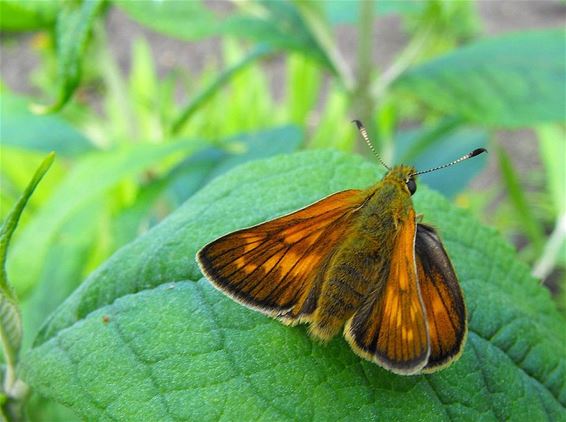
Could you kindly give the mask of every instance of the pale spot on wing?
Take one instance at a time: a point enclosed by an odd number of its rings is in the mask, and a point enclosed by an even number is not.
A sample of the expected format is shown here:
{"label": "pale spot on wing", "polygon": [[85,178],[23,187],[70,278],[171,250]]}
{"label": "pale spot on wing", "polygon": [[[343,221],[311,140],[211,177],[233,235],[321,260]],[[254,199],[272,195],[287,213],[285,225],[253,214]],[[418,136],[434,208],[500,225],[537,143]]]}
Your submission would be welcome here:
{"label": "pale spot on wing", "polygon": [[417,311],[417,309],[414,303],[413,303],[410,308],[410,313],[411,321],[414,322],[416,321]]}
{"label": "pale spot on wing", "polygon": [[412,342],[414,338],[414,333],[413,329],[409,329],[407,332],[407,338],[409,342]]}
{"label": "pale spot on wing", "polygon": [[398,273],[399,281],[399,288],[404,291],[408,290],[408,277],[407,273],[400,273],[399,275]]}
{"label": "pale spot on wing", "polygon": [[440,297],[438,296],[433,296],[432,304],[433,314],[440,314],[445,312],[444,307],[444,306]]}
{"label": "pale spot on wing", "polygon": [[284,236],[282,236],[284,240],[286,243],[291,245],[296,243],[300,241],[305,238],[305,233],[302,231],[296,231],[296,233],[289,233],[285,231],[281,234]]}
{"label": "pale spot on wing", "polygon": [[248,274],[252,273],[258,266],[256,263],[252,262],[248,262],[244,257],[240,257],[234,261],[234,264],[239,270],[244,271]]}
{"label": "pale spot on wing", "polygon": [[[234,262],[235,266],[238,268],[244,268],[248,265],[249,265],[245,257],[238,257]],[[249,263],[252,264],[254,263]],[[256,266],[257,268],[257,265]]]}
{"label": "pale spot on wing", "polygon": [[296,252],[295,251],[291,249],[292,250],[287,251],[285,255],[285,261],[288,262],[293,262],[293,263],[297,262],[301,258],[301,254]]}
{"label": "pale spot on wing", "polygon": [[252,273],[254,271],[258,268],[258,265],[252,262],[249,263],[242,269],[248,273]]}
{"label": "pale spot on wing", "polygon": [[243,254],[247,253],[248,252],[257,248],[257,242],[261,241],[260,240],[259,238],[255,240],[250,240],[250,243],[243,244],[242,246],[243,250]]}
{"label": "pale spot on wing", "polygon": [[262,266],[265,271],[268,272],[276,265],[280,262],[281,255],[280,254],[276,254],[268,259]]}

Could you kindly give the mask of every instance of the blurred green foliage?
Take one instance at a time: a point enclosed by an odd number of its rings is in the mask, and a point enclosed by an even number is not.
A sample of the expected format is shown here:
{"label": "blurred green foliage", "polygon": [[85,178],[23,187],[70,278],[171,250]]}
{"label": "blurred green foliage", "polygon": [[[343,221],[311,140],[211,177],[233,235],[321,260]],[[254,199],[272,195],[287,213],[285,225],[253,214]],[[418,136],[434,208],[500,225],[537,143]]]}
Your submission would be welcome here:
{"label": "blurred green foliage", "polygon": [[[4,0],[1,4],[0,27],[8,41],[19,31],[34,32],[31,44],[41,59],[30,78],[36,95],[32,98],[1,86],[1,216],[5,220],[47,152],[54,151],[58,157],[22,215],[9,252],[7,270],[23,312],[23,348],[29,347],[42,324],[91,271],[122,247],[159,222],[214,177],[243,162],[304,149],[330,148],[367,154],[349,120],[362,119],[386,162],[410,162],[423,169],[451,160],[477,147],[487,147],[498,165],[500,177],[480,192],[465,189],[468,182],[487,166],[484,156],[442,173],[432,174],[423,181],[458,202],[520,245],[520,255],[542,281],[550,278],[564,292],[566,263],[566,220],[564,159],[566,155],[564,30],[558,29],[530,31],[489,38],[481,37],[481,23],[472,0],[454,2],[449,0],[357,2],[291,0],[228,2],[213,10],[208,2],[167,0],[151,2],[119,0],[47,1]],[[178,68],[160,76],[151,47],[143,37],[132,40],[130,71],[121,70],[104,23],[113,7],[145,27],[169,37],[193,43],[213,37],[220,42],[222,65],[210,60],[200,74],[189,68]],[[399,16],[408,42],[387,68],[377,69],[370,58],[377,42],[371,35],[376,18],[393,14]],[[533,133],[541,165],[526,183],[500,142],[497,131],[525,127]],[[355,25],[358,40],[354,60],[347,60],[338,46],[336,31],[338,25]],[[28,414],[38,420],[58,417],[58,406],[35,396],[29,403]],[[274,81],[270,69],[274,62],[281,63],[281,80]],[[566,310],[566,293],[556,294],[560,306]],[[274,85],[283,86],[282,95],[274,96]]]}

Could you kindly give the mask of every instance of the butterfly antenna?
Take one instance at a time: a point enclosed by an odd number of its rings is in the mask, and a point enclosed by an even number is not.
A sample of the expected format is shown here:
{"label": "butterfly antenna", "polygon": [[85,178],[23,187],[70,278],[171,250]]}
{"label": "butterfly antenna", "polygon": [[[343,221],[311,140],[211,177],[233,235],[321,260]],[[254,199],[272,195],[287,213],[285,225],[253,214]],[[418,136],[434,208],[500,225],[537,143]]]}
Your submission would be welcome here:
{"label": "butterfly antenna", "polygon": [[391,168],[386,164],[384,162],[381,158],[376,151],[374,147],[369,139],[366,128],[364,126],[361,121],[357,120],[354,120],[351,122],[355,123],[360,133],[372,152],[377,158],[382,165],[389,170],[391,170]]}
{"label": "butterfly antenna", "polygon": [[411,174],[411,176],[414,176],[432,172],[441,169],[451,166],[460,162],[474,157],[488,151],[484,148],[478,148],[454,161],[447,164],[443,165],[424,171],[422,171]]}

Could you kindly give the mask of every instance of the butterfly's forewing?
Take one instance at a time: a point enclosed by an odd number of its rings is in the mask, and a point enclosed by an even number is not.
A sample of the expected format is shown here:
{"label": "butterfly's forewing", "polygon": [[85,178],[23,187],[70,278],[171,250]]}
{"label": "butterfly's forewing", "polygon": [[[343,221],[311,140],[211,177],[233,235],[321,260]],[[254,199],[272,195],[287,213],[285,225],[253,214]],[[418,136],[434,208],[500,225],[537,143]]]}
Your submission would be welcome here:
{"label": "butterfly's forewing", "polygon": [[308,317],[314,310],[325,263],[331,256],[336,246],[351,225],[349,221],[354,210],[360,207],[365,198],[361,190],[349,190],[334,194],[298,211],[253,227],[237,231],[220,238],[207,245],[198,253],[197,258],[203,272],[215,286],[243,304],[273,316],[279,317],[287,322],[308,321]]}
{"label": "butterfly's forewing", "polygon": [[463,348],[467,331],[466,310],[462,292],[457,280],[456,274],[440,240],[434,230],[429,226],[418,224],[415,245],[417,272],[421,294],[427,315],[431,349],[429,360],[422,372],[433,372],[447,365],[458,356]]}
{"label": "butterfly's forewing", "polygon": [[418,373],[426,364],[430,353],[426,316],[418,286],[415,263],[414,246],[416,227],[415,212],[411,209],[406,220],[400,222],[391,257],[390,268],[385,280],[378,283],[378,291],[370,293],[362,306],[347,323],[345,329],[345,337],[356,352],[367,359],[371,360],[396,373],[405,374]]}

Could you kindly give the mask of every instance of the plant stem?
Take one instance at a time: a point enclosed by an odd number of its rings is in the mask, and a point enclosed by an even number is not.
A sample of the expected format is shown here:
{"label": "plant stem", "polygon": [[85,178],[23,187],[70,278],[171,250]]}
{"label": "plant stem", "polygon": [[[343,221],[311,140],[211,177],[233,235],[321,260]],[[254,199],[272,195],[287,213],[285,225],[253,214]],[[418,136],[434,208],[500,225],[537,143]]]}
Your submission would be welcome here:
{"label": "plant stem", "polygon": [[532,273],[533,276],[539,278],[543,282],[552,271],[558,258],[563,244],[566,238],[566,214],[562,214],[557,220],[555,227],[546,244],[545,245],[543,252],[541,256],[534,266]]}

